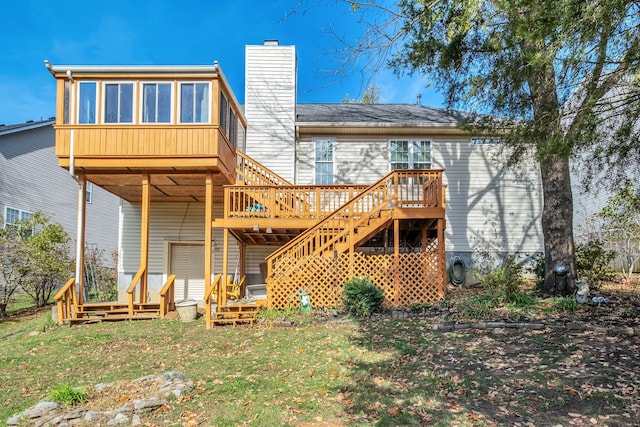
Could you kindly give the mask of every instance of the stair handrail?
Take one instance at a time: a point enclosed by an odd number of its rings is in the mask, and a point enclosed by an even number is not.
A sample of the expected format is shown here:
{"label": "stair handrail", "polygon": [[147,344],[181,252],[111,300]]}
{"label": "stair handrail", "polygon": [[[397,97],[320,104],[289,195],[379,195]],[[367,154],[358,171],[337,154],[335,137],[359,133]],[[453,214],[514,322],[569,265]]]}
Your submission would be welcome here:
{"label": "stair handrail", "polygon": [[[133,316],[134,312],[134,294],[135,290],[143,275],[146,269],[145,266],[141,266],[140,268],[132,280],[127,290],[128,302],[128,312],[129,316]],[[144,301],[140,301],[141,303]]]}
{"label": "stair handrail", "polygon": [[327,223],[333,221],[339,213],[346,211],[354,206],[359,201],[370,194],[381,185],[386,183],[389,178],[394,175],[395,171],[392,171],[370,186],[364,191],[345,204],[316,224],[315,226],[308,229],[299,235],[288,243],[272,253],[267,259],[268,265],[270,266],[272,259],[280,256],[284,251],[290,251],[293,247],[297,246],[304,241],[318,229],[322,228]]}
{"label": "stair handrail", "polygon": [[[354,213],[356,205],[377,191],[382,191],[383,197],[372,198],[378,202],[370,210],[366,212],[367,216],[373,215],[382,210],[393,201],[392,209],[403,202],[397,178],[401,175],[414,175],[423,174],[425,170],[407,170],[394,170],[390,172],[357,196],[325,218],[268,256],[267,260],[269,276],[273,270],[274,261],[278,259],[286,252],[291,252],[300,249],[305,244],[312,243],[308,241],[315,236],[317,232],[325,227],[331,221],[344,221],[349,218],[356,219]],[[332,229],[342,229],[342,232],[333,236],[312,252],[307,255],[317,255],[333,245],[352,230],[352,228],[339,224]],[[443,170],[435,169],[428,169],[429,174],[435,173],[440,178]],[[436,195],[436,205],[440,205],[439,195]],[[357,218],[359,222],[368,220],[362,217]]]}
{"label": "stair handrail", "polygon": [[[236,150],[237,158],[236,173],[237,179],[245,182],[245,184],[252,185],[269,185],[282,186],[291,185],[291,183],[279,175],[246,154],[239,150]],[[257,178],[255,182],[246,171],[247,166],[255,172],[253,176]]]}
{"label": "stair handrail", "polygon": [[174,310],[175,307],[174,294],[175,275],[171,274],[167,279],[166,283],[160,291],[160,317],[164,318],[168,312]]}
{"label": "stair handrail", "polygon": [[204,298],[205,308],[205,324],[206,328],[210,328],[212,324],[211,302],[211,298],[220,285],[221,277],[222,279],[222,274],[217,274],[214,279],[209,288],[205,290]]}
{"label": "stair handrail", "polygon": [[63,324],[65,319],[71,319],[72,310],[71,306],[72,302],[75,309],[78,307],[77,300],[77,295],[75,285],[75,278],[70,278],[59,290],[54,297],[57,307],[58,318],[57,320],[59,325]]}

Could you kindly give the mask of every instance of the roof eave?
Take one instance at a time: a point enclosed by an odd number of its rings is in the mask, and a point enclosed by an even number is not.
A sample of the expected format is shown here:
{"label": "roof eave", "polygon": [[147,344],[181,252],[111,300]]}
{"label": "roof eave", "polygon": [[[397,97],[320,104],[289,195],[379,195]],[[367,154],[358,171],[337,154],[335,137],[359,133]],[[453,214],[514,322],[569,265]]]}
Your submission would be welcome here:
{"label": "roof eave", "polygon": [[69,71],[74,74],[175,74],[220,74],[220,68],[218,64],[208,65],[191,65],[187,66],[179,65],[164,65],[160,66],[154,65],[129,65],[125,66],[113,65],[106,66],[102,65],[54,65],[45,59],[45,66],[53,76],[65,74]]}
{"label": "roof eave", "polygon": [[456,124],[450,123],[390,123],[368,122],[296,122],[297,134],[385,134],[404,135],[411,134],[434,135],[438,134],[443,135],[467,135],[470,133],[462,129]]}
{"label": "roof eave", "polygon": [[29,130],[47,126],[55,124],[55,119],[49,119],[51,120],[40,121],[31,123],[27,123],[23,125],[4,130],[0,126],[0,136],[6,135]]}

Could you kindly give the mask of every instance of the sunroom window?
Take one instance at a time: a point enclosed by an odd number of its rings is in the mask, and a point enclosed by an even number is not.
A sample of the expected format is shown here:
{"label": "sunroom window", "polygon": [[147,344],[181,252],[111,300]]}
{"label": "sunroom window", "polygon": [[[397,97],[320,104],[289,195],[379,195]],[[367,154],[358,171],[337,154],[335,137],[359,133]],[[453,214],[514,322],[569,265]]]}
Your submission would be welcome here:
{"label": "sunroom window", "polygon": [[133,123],[133,83],[109,83],[105,85],[105,123]]}
{"label": "sunroom window", "polygon": [[171,83],[144,83],[142,86],[143,97],[142,104],[142,123],[170,123],[171,119],[171,106],[172,102],[171,97]]}
{"label": "sunroom window", "polygon": [[180,123],[209,123],[209,83],[182,83],[180,86]]}
{"label": "sunroom window", "polygon": [[78,119],[78,123],[83,124],[96,124],[96,110],[97,88],[96,82],[80,82],[79,87],[79,98]]}

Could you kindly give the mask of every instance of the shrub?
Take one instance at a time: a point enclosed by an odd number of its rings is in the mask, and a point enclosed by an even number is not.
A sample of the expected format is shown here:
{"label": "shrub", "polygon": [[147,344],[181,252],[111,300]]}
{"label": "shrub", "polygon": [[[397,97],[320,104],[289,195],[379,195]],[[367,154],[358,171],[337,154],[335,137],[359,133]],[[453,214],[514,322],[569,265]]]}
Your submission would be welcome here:
{"label": "shrub", "polygon": [[517,262],[515,256],[509,254],[505,259],[500,261],[492,268],[485,266],[478,269],[479,276],[484,287],[488,289],[493,294],[494,298],[500,302],[513,302],[514,297],[521,292],[521,288],[524,283],[523,266]]}
{"label": "shrub", "polygon": [[578,277],[587,277],[588,284],[591,289],[597,289],[603,284],[612,280],[615,274],[610,266],[611,261],[615,258],[615,252],[605,249],[605,245],[603,241],[596,239],[585,243],[577,244],[575,249],[576,261],[576,268]]}
{"label": "shrub", "polygon": [[346,311],[351,315],[358,317],[367,317],[381,310],[384,299],[384,295],[382,289],[378,287],[366,276],[355,277],[344,282],[344,300]]}
{"label": "shrub", "polygon": [[67,384],[55,385],[50,394],[51,399],[58,403],[70,406],[87,401],[89,393],[84,389],[80,387],[73,387]]}
{"label": "shrub", "polygon": [[545,265],[544,256],[542,253],[538,253],[532,257],[532,272],[535,277],[535,288],[538,293],[542,293],[544,289],[545,273]]}

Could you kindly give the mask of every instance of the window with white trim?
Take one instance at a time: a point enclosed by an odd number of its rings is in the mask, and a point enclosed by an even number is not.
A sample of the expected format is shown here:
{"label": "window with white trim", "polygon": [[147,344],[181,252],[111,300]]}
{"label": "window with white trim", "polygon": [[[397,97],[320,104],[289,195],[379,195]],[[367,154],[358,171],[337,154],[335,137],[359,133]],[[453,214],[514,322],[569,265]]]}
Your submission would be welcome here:
{"label": "window with white trim", "polygon": [[78,119],[78,123],[83,124],[96,124],[96,111],[97,89],[97,82],[79,82],[79,98]]}
{"label": "window with white trim", "polygon": [[141,121],[144,123],[171,123],[172,91],[172,83],[142,83],[142,116]]}
{"label": "window with white trim", "polygon": [[470,145],[488,145],[501,144],[504,142],[499,138],[485,137],[483,138],[475,137],[470,139]]}
{"label": "window with white trim", "polygon": [[391,140],[389,143],[389,157],[391,170],[400,169],[427,169],[431,168],[431,141],[425,140]]}
{"label": "window with white trim", "polygon": [[104,123],[133,123],[133,114],[134,102],[133,104],[134,87],[133,83],[105,83],[104,104]]}
{"label": "window with white trim", "polygon": [[315,145],[315,185],[330,185],[334,183],[334,152],[335,144],[333,139],[317,139],[314,141]]}
{"label": "window with white trim", "polygon": [[85,191],[86,196],[85,198],[87,203],[91,204],[92,203],[93,195],[93,183],[88,181],[86,182]]}
{"label": "window with white trim", "polygon": [[32,214],[31,212],[5,206],[4,219],[4,227],[10,226],[15,224],[21,221],[27,221],[31,218]]}
{"label": "window with white trim", "polygon": [[209,112],[209,83],[180,83],[180,123],[210,123]]}

